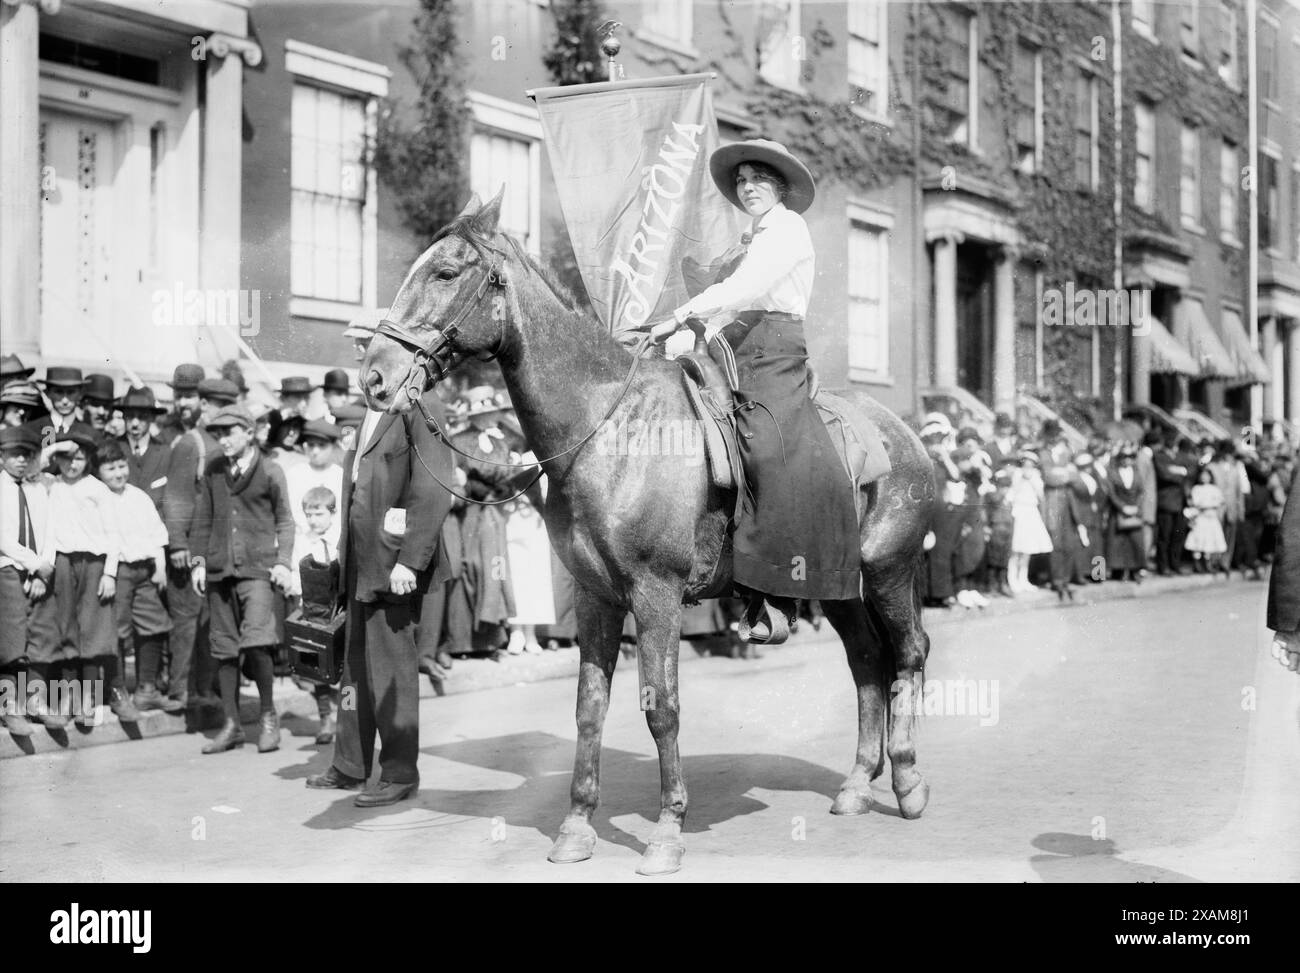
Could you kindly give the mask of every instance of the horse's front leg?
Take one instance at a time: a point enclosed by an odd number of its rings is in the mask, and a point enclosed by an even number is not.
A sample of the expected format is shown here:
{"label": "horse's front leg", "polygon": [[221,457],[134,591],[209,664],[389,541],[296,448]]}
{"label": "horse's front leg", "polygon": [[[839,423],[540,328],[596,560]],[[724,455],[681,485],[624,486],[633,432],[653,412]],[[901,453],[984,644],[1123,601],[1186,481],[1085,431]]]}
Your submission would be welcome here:
{"label": "horse's front leg", "polygon": [[580,648],[580,662],[576,714],[578,736],[571,788],[571,806],[548,858],[553,863],[571,863],[591,858],[596,842],[596,833],[590,822],[599,800],[599,766],[603,726],[608,709],[612,680],[618,656],[620,636],[626,611],[599,600],[577,585],[575,589],[575,607]]}
{"label": "horse's front leg", "polygon": [[633,606],[638,628],[638,661],[640,677],[640,703],[658,750],[661,780],[661,812],[637,871],[641,875],[668,874],[679,870],[684,850],[682,831],[687,808],[687,792],[682,773],[678,741],[679,719],[678,667],[681,609],[681,590],[664,583],[638,595]]}

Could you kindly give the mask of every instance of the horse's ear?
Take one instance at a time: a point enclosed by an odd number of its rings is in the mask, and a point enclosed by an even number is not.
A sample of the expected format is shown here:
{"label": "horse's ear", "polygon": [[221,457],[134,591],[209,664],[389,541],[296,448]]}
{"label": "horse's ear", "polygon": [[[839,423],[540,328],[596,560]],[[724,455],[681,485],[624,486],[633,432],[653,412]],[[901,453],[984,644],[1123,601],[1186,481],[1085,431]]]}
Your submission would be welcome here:
{"label": "horse's ear", "polygon": [[505,187],[503,183],[501,188],[493,199],[481,207],[473,218],[473,223],[477,231],[483,236],[489,238],[495,234],[499,220],[501,206],[504,194]]}
{"label": "horse's ear", "polygon": [[473,217],[475,213],[481,209],[482,204],[480,198],[476,193],[472,193],[468,202],[456,218],[456,220]]}

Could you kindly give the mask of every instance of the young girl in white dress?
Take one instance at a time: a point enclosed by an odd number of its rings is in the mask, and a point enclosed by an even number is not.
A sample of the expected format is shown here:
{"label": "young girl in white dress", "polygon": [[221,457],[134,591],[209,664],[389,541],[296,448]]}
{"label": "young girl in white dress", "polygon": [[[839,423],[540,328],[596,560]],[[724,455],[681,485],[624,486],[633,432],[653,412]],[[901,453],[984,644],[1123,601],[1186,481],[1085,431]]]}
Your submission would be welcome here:
{"label": "young girl in white dress", "polygon": [[1015,472],[1006,500],[1012,511],[1013,527],[1011,545],[1011,554],[1008,565],[1008,586],[1014,594],[1035,590],[1028,578],[1029,560],[1032,555],[1052,552],[1053,546],[1040,511],[1044,496],[1044,488],[1037,455],[1033,450],[1022,450],[1020,454],[1020,466]]}
{"label": "young girl in white dress", "polygon": [[1192,525],[1185,546],[1187,550],[1193,552],[1196,572],[1216,571],[1222,568],[1222,556],[1227,550],[1221,519],[1225,503],[1224,495],[1214,481],[1213,471],[1208,466],[1201,468],[1197,475],[1197,484],[1192,488],[1189,508],[1186,512]]}

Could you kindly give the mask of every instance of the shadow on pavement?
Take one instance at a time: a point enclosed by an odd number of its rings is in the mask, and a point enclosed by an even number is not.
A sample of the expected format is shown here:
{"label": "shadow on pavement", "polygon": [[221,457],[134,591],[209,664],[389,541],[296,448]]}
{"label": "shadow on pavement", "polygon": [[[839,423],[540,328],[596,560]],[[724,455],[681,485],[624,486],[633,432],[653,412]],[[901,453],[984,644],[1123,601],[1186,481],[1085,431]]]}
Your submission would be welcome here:
{"label": "shadow on pavement", "polygon": [[[539,731],[472,740],[458,741],[421,748],[424,754],[522,778],[519,784],[506,788],[479,790],[447,790],[425,785],[407,801],[371,812],[361,812],[351,805],[353,792],[340,793],[341,800],[304,823],[308,828],[329,830],[357,826],[360,813],[367,822],[384,813],[402,813],[415,808],[460,818],[501,819],[507,826],[531,828],[549,840],[554,837],[569,807],[569,792],[575,741]],[[769,804],[747,795],[753,788],[816,793],[825,797],[827,813],[844,775],[801,759],[768,754],[711,754],[683,757],[683,770],[688,788],[695,788],[687,819],[686,833],[702,833],[717,825],[767,808]],[[601,757],[601,805],[592,821],[601,839],[642,853],[645,843],[611,822],[610,817],[637,813],[649,824],[658,819],[658,757],[607,747]],[[308,765],[283,769],[278,775],[295,778],[324,769],[327,757],[313,758]]]}
{"label": "shadow on pavement", "polygon": [[1183,883],[1200,881],[1185,874],[1124,859],[1112,839],[1094,839],[1088,835],[1050,832],[1037,835],[1031,843],[1035,848],[1049,853],[1032,856],[1029,861],[1044,882],[1080,882],[1132,883],[1137,882]]}

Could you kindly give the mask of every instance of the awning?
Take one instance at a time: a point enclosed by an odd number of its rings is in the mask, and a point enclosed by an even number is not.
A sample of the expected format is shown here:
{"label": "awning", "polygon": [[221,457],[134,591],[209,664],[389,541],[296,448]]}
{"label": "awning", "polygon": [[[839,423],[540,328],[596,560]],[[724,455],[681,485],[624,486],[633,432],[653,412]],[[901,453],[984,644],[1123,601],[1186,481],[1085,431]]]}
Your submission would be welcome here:
{"label": "awning", "polygon": [[1192,376],[1196,376],[1200,373],[1199,365],[1158,319],[1153,316],[1148,316],[1149,329],[1146,337],[1151,345],[1151,373],[1166,374],[1172,373]]}
{"label": "awning", "polygon": [[1225,313],[1223,320],[1227,349],[1233,360],[1236,368],[1236,377],[1228,383],[1235,386],[1248,384],[1267,383],[1272,380],[1272,374],[1261,354],[1253,347],[1238,315]]}
{"label": "awning", "polygon": [[1202,303],[1197,299],[1185,298],[1175,308],[1175,332],[1184,339],[1193,359],[1197,362],[1199,378],[1236,378],[1238,373],[1237,366],[1206,317]]}

